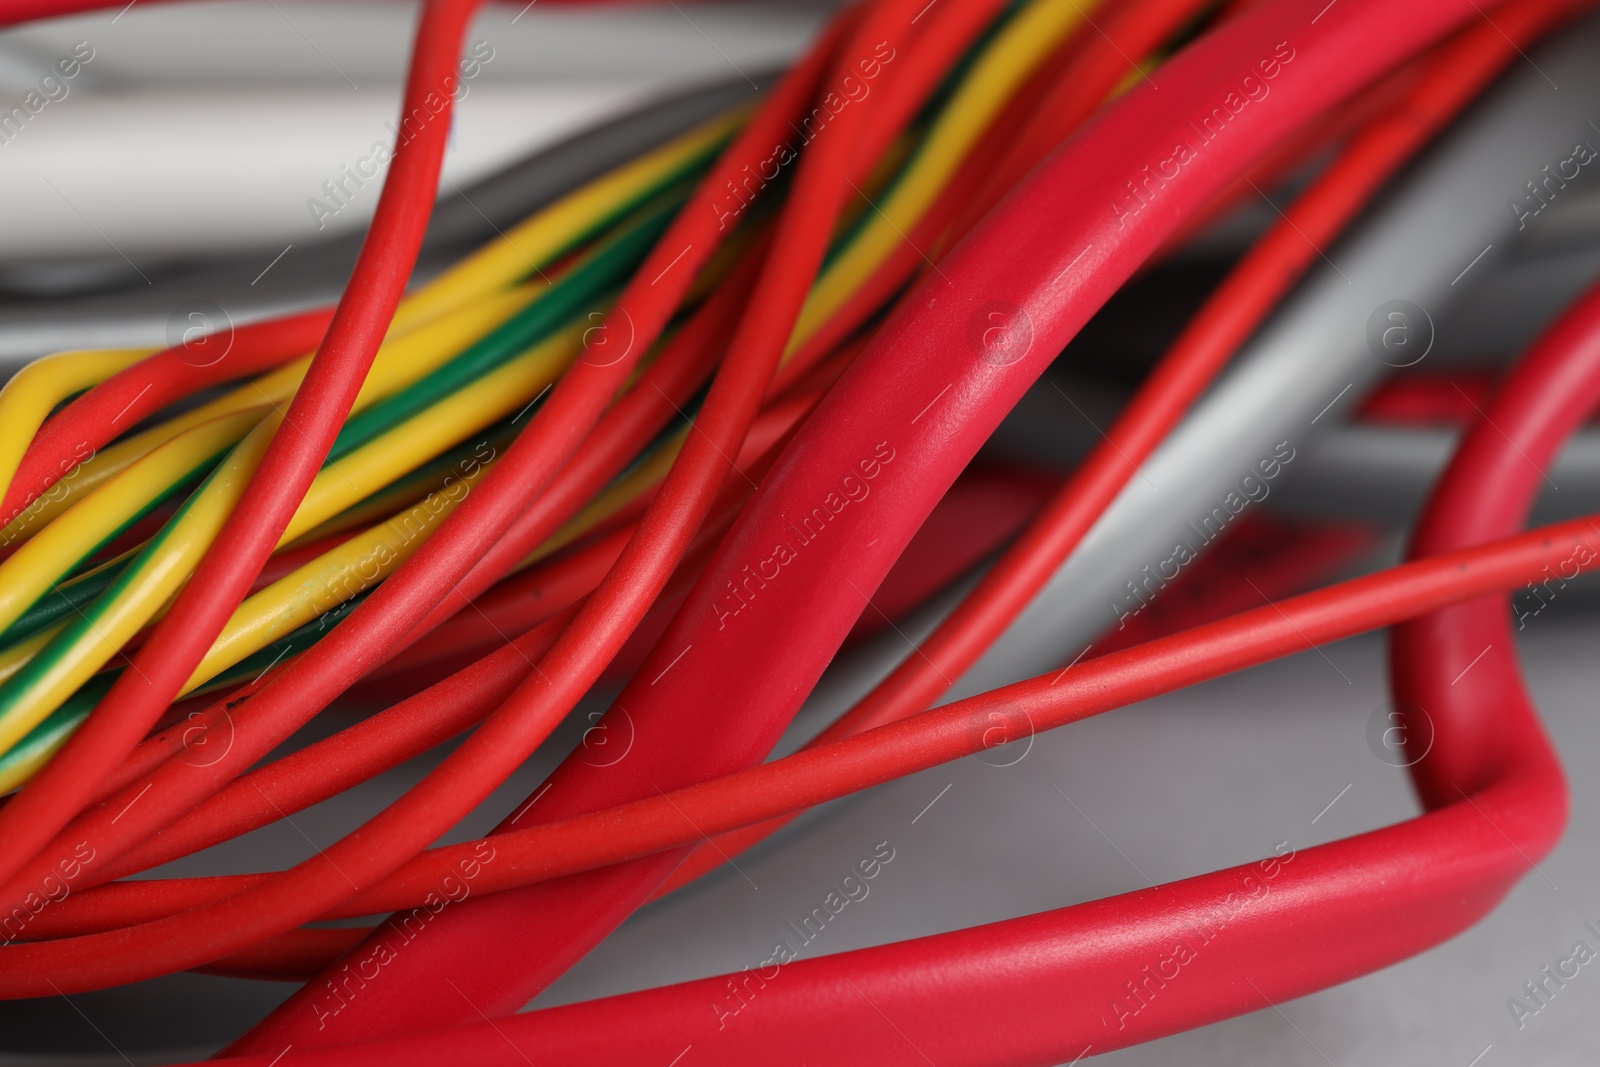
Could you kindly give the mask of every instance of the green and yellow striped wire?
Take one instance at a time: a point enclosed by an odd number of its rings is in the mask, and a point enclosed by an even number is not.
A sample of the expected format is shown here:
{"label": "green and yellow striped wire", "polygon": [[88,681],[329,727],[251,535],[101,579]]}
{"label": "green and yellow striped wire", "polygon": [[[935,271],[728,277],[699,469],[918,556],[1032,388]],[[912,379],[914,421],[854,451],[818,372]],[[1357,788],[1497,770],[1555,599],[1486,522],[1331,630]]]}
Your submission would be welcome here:
{"label": "green and yellow striped wire", "polygon": [[[569,194],[470,256],[403,301],[335,447],[282,537],[278,548],[356,529],[349,537],[243,601],[189,680],[185,693],[206,685],[377,584],[415,550],[461,498],[429,492],[442,456],[537,400],[580,351],[584,314],[609,302],[642,259],[702,171],[745,117],[742,110],[713,121]],[[75,472],[72,494],[42,497],[0,532],[0,545],[18,546],[0,565],[0,792],[17,787],[50,758],[109,685],[108,663],[166,609],[218,532],[268,445],[309,363],[308,355],[103,449]],[[1001,108],[1083,17],[1074,0],[1031,0],[986,42],[886,190],[883,201],[845,236],[814,285],[788,347],[792,353],[850,298],[914,227]],[[149,349],[67,353],[34,363],[0,393],[0,487],[13,475],[30,438],[54,405],[144,357]],[[574,541],[663,478],[684,439],[682,426],[663,435],[648,453],[535,553],[535,559]],[[131,527],[176,499],[177,509],[149,539],[108,561],[95,557]],[[489,466],[480,463],[458,483],[468,488]]]}

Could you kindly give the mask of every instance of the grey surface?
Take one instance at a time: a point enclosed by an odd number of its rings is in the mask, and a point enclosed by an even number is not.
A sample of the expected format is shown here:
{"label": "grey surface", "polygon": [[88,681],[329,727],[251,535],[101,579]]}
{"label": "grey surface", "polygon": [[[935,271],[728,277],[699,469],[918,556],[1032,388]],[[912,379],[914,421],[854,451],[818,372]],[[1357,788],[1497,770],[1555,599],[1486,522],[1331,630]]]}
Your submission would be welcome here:
{"label": "grey surface", "polygon": [[[90,42],[96,54],[65,96],[30,121],[25,134],[5,143],[0,195],[8,205],[7,241],[0,245],[0,264],[40,275],[36,259],[54,259],[61,267],[101,265],[126,278],[174,255],[215,253],[258,243],[277,250],[338,229],[359,229],[377,201],[371,186],[332,218],[316,219],[305,202],[345,164],[353,164],[396,117],[419,4],[414,0],[215,0],[207,3],[133,4],[0,31],[0,98],[8,109],[75,40]],[[462,186],[526,153],[651,98],[726,77],[741,77],[788,63],[826,15],[825,5],[792,0],[705,4],[685,0],[677,5],[484,3],[466,37],[494,48],[455,111],[443,175]]]}

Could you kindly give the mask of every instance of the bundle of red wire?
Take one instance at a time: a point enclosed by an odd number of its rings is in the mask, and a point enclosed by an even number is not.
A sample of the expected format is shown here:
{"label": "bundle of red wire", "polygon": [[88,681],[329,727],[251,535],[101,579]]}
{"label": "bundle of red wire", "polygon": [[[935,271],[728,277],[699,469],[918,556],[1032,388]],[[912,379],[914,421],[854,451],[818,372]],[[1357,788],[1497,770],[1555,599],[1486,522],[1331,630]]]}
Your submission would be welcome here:
{"label": "bundle of red wire", "polygon": [[[1392,625],[1397,703],[1428,707],[1438,738],[1411,771],[1427,813],[1393,827],[1136,893],[938,936],[792,963],[747,1023],[704,1044],[702,1062],[1049,1064],[1150,1039],[1320,989],[1423,950],[1478,920],[1557,839],[1566,813],[1562,775],[1517,673],[1505,593],[1600,535],[1586,519],[1519,534],[1543,466],[1600,398],[1600,292],[1579,301],[1483,405],[1433,494],[1405,564],[1222,617],[1181,618],[1059,672],[928,710],[1021,612],[1270,311],[1387,180],[1537,37],[1587,5],[1578,0],[1266,0],[1210,11],[1196,0],[1113,0],[1024,83],[898,247],[803,346],[784,354],[813,282],[870,178],[1003,7],[997,0],[866,0],[842,11],[743,124],[631,277],[594,343],[558,382],[497,463],[423,545],[315,646],[196,712],[204,726],[228,720],[232,747],[204,767],[180,758],[194,719],[170,727],[168,709],[242,599],[285,565],[271,555],[345,422],[409,280],[437,188],[448,123],[430,124],[398,150],[356,269],[336,308],[241,328],[228,378],[272,367],[316,344],[316,357],[247,489],[192,577],[70,742],[0,809],[0,912],[22,905],[70,861],[75,891],[0,950],[0,995],[16,998],[98,989],[186,969],[311,980],[226,1054],[262,1063],[670,1062],[716,1024],[702,1007],[722,977],[519,1015],[515,1013],[646,902],[707,872],[809,807],[981,749],[994,721],[1045,730],[1337,638]],[[1009,538],[997,562],[899,668],[797,754],[763,763],[891,570],[1004,415],[1098,309],[1146,263],[1220,213],[1247,184],[1305,168],[1321,169],[1212,294],[1084,461],[1056,488],[1017,483],[1015,517],[977,525],[959,561],[895,594],[911,604]],[[306,808],[470,730],[427,777],[357,831],[290,869],[243,876],[149,880],[131,876]],[[47,488],[76,442],[108,443],[113,410],[147,414],[223,380],[176,347],[95,386],[43,425],[4,497],[7,518]],[[876,93],[835,113],[727,279],[672,332],[673,319],[723,243],[720,199],[860,62],[893,53]],[[633,750],[615,765],[570,757],[484,840],[430,848],[524,762],[608,670],[623,668]],[[573,552],[501,581],[623,469],[710,380],[681,451],[655,494]],[[1208,980],[1173,986],[1154,1009],[1109,1026],[1096,995],[1170,949],[1188,924],[1271,877],[1270,905],[1242,912],[1207,958]],[[475,2],[427,0],[418,26],[404,108],[415,107],[450,78]],[[357,683],[405,699],[328,739],[261,763],[308,720]],[[737,592],[812,504],[869,480],[872,505],[835,508],[822,535]],[[1230,107],[1227,135],[1191,149],[1193,120],[1237,95],[1240,82],[1271,82],[1271,106]],[[352,960],[383,959],[384,982],[332,1013],[323,992]],[[473,898],[408,934],[403,914],[470,869]],[[4,23],[104,5],[91,1],[0,6]],[[1182,43],[1151,75],[1128,83],[1127,62]],[[372,929],[309,924],[401,911]],[[1477,685],[1450,686],[1471,659]]]}

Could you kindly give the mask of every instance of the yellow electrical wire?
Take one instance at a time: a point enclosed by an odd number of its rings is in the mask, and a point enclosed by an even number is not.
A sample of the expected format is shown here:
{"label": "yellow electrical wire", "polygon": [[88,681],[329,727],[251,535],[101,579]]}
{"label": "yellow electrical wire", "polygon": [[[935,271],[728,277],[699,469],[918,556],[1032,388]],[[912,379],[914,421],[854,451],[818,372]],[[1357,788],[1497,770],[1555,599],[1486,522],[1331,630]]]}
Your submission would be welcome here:
{"label": "yellow electrical wire", "polygon": [[193,427],[140,458],[123,476],[105,483],[0,564],[0,632],[6,629],[76,566],[147,509],[152,499],[195,472],[202,463],[228,449],[261,418],[265,408],[227,415]]}
{"label": "yellow electrical wire", "polygon": [[[338,545],[260,591],[241,604],[179,694],[189,694],[224,671],[356,595],[376,585],[409,557],[470,491],[492,464],[492,460],[462,470],[455,484],[432,490],[403,510]],[[688,434],[686,426],[618,481],[609,487],[515,567],[518,571],[572,543],[630,504],[640,493],[665,479]],[[573,355],[581,348],[581,334],[574,334]]]}
{"label": "yellow electrical wire", "polygon": [[[1083,18],[1073,0],[1035,0],[996,37],[966,78],[888,198],[813,287],[790,343],[791,352],[859,287],[927,208],[994,116],[1025,79]],[[162,537],[162,551],[118,582],[124,592],[95,637],[107,654],[67,655],[29,695],[0,716],[0,751],[7,749],[83,683],[144,624],[168,602],[233,507],[280,418],[275,415],[256,426]],[[405,303],[395,319],[395,333],[458,312],[483,293],[527,275],[529,267],[582,238],[593,217],[626,201],[725,136],[743,115],[718,120],[572,194],[449,271]],[[412,508],[336,547],[250,598],[242,605],[185,688],[193,688],[392,571],[455,504],[434,493]],[[487,426],[509,409],[490,383],[497,370],[321,471],[281,542],[287,543],[474,431],[469,429],[431,451],[419,442],[428,427],[445,436],[445,426]],[[664,475],[684,440],[682,430],[624,478],[601,494],[529,558],[540,558],[595,526]],[[28,646],[43,647],[60,625],[0,652],[0,672]],[[572,351],[574,333],[558,337]]]}
{"label": "yellow electrical wire", "polygon": [[[256,425],[214,476],[192,496],[184,511],[151,544],[158,549],[136,562],[94,606],[94,622],[49,651],[51,662],[30,685],[10,694],[0,715],[0,752],[7,750],[105,665],[133,635],[154,619],[204,555],[232,509],[282,417],[276,413]],[[560,332],[320,470],[278,543],[285,544],[401,475],[521,407],[553,382],[581,349],[582,329],[575,326]],[[421,533],[390,523],[338,546],[241,604],[190,682],[190,689],[367,586],[347,581],[340,561],[362,551],[398,562],[420,543]],[[330,601],[325,590],[337,582],[344,593]],[[37,557],[59,567],[60,557],[46,557],[42,548]],[[117,482],[138,480],[132,468]],[[326,576],[320,588],[311,576]],[[372,580],[389,572],[386,566]]]}
{"label": "yellow electrical wire", "polygon": [[[596,225],[650,194],[661,182],[711,150],[744,120],[748,109],[739,109],[710,121],[565,196],[486,245],[401,302],[362,393],[370,403],[369,388],[391,393],[423,376],[506,319],[551,282],[546,275],[516,284],[592,232]],[[310,363],[309,355],[274,370],[212,402],[102,451],[74,471],[71,496],[81,495],[122,470],[141,455],[188,428],[218,416],[265,403],[287,405]],[[67,507],[61,499],[43,497],[0,531],[0,546],[12,544],[45,524]],[[68,390],[65,396],[100,381],[156,349],[88,351],[37,361],[16,376],[48,381],[47,371],[30,372],[57,359],[110,359],[118,353],[136,352],[100,377]],[[39,423],[28,427],[25,419],[20,422],[18,462]],[[0,446],[4,446],[9,420],[0,422]],[[0,450],[0,473],[9,481],[4,452]],[[412,335],[428,326],[427,340]],[[515,297],[499,290],[514,285]]]}
{"label": "yellow electrical wire", "polygon": [[66,629],[26,666],[34,672],[31,683],[12,695],[0,717],[0,751],[8,750],[108,662],[153,616],[182,585],[240,498],[282,417],[274,414],[257,424],[212,475],[201,492],[194,494],[177,517],[156,537],[163,550],[136,559],[107,594],[97,601],[94,622],[77,629],[69,618]]}
{"label": "yellow electrical wire", "polygon": [[520,355],[348,453],[319,472],[278,542],[284,545],[476,432],[522,407],[553,382],[582,348],[582,326],[562,330]]}
{"label": "yellow electrical wire", "polygon": [[65,622],[57,622],[0,650],[0,685],[16,674],[65,627]]}
{"label": "yellow electrical wire", "polygon": [[481,463],[446,489],[435,491],[396,515],[333,548],[246,599],[235,612],[179,694],[187,694],[239,662],[378,583],[408,558],[454,509],[489,468]]}
{"label": "yellow electrical wire", "polygon": [[[286,409],[310,364],[310,357],[302,357],[199,407],[100,451],[75,470],[66,493],[47,493],[0,531],[0,545],[12,544],[45,528],[91,490],[127,471],[139,458],[199,425],[246,410]],[[357,411],[420,380],[515,314],[543,289],[542,283],[531,283],[488,295],[383,342],[351,412]]]}
{"label": "yellow electrical wire", "polygon": [[109,378],[156,351],[152,348],[119,348],[62,352],[33,361],[22,368],[0,389],[0,497],[5,494],[35,434],[55,407],[68,398]]}
{"label": "yellow electrical wire", "polygon": [[826,268],[813,287],[798,318],[786,354],[791,354],[864,284],[923,215],[989,125],[1021,85],[1086,18],[1085,10],[1096,6],[1085,0],[1080,8],[1078,0],[1034,0],[1013,18],[984,50],[931,129],[921,149],[882,205],[877,207],[845,251]]}
{"label": "yellow electrical wire", "polygon": [[60,735],[50,740],[49,744],[44,744],[26,758],[17,759],[0,768],[0,795],[8,794],[24,784],[41,770],[69,740],[76,728],[75,725],[62,731]]}
{"label": "yellow electrical wire", "polygon": [[[188,691],[381,580],[411,554],[475,484],[489,464],[463,461],[457,484],[430,493],[409,508],[329,550],[246,600],[235,612],[184,688]],[[366,481],[388,482],[524,406],[548,387],[582,349],[582,328],[573,326],[492,371],[341,459],[338,470],[321,471],[279,543],[285,544],[339,512],[353,500],[370,495],[359,487]]]}
{"label": "yellow electrical wire", "polygon": [[520,280],[591,233],[596,220],[615,214],[622,207],[641,199],[674,172],[682,169],[699,156],[709,153],[747,118],[748,108],[740,108],[710,121],[565,196],[440,275],[399,307],[394,322],[403,328],[451,309],[485,291]]}
{"label": "yellow electrical wire", "polygon": [[514,570],[520,570],[551,555],[574,542],[620,511],[648,489],[663,482],[684,445],[690,428],[684,425],[624,475],[605,489],[526,557],[519,561]]}

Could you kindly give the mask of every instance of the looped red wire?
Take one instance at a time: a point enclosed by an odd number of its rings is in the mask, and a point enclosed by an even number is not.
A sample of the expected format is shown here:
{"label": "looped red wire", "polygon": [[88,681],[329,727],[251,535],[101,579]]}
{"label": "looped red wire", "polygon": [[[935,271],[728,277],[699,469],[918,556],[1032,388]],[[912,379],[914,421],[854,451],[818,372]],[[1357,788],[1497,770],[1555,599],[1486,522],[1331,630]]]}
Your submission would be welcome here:
{"label": "looped red wire", "polygon": [[[1104,900],[934,937],[784,964],[781,979],[761,984],[760,1010],[723,1031],[706,1010],[738,976],[721,976],[372,1045],[286,1056],[287,1065],[426,1064],[469,1052],[486,1064],[515,1064],[524,1050],[604,1066],[653,1061],[692,1044],[707,1064],[861,1062],[911,1065],[929,1061],[961,1067],[1059,1063],[1086,1050],[1104,1052],[1300,996],[1403,958],[1456,933],[1483,914],[1554,845],[1566,815],[1565,781],[1516,667],[1507,592],[1443,609],[1398,626],[1394,634],[1396,700],[1427,709],[1432,745],[1411,770],[1430,812],[1401,824],[1306,850],[1285,844],[1261,861]],[[1414,556],[1472,546],[1519,528],[1555,450],[1600,401],[1600,291],[1597,286],[1539,341],[1468,433],[1424,513],[1411,549]],[[1204,970],[1203,980],[1179,981],[1174,961]],[[1475,659],[1473,683],[1462,687],[1459,672]],[[1590,559],[1600,546],[1599,531],[1582,547]]]}

